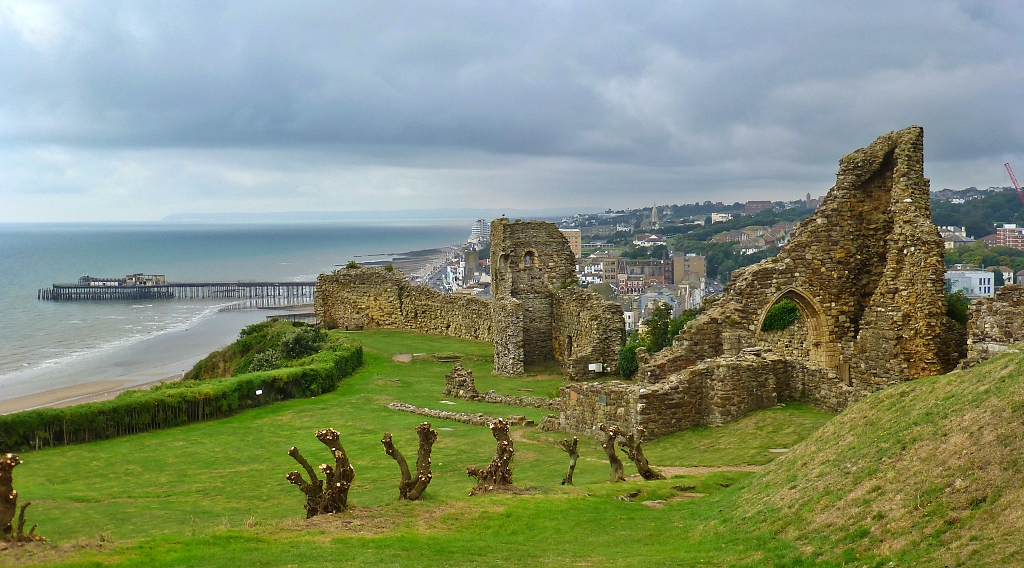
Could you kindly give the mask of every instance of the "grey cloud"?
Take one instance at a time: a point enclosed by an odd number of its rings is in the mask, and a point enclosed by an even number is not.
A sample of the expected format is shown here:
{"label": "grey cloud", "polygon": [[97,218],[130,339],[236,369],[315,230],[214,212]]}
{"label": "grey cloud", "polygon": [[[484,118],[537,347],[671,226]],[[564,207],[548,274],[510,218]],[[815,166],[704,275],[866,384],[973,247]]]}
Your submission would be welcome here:
{"label": "grey cloud", "polygon": [[[864,2],[848,3],[651,2],[647,3],[547,2],[140,2],[88,1],[47,4],[28,0],[0,0],[0,141],[7,147],[61,146],[106,151],[172,148],[255,148],[271,154],[305,148],[328,152],[334,160],[433,169],[464,161],[489,172],[490,160],[517,156],[568,160],[577,176],[617,163],[616,172],[669,185],[775,186],[821,178],[842,154],[869,142],[878,134],[914,123],[925,126],[927,159],[962,163],[1024,153],[1024,60],[1024,14],[1019,1]],[[550,189],[569,198],[571,181],[553,174]],[[316,159],[295,168],[317,171]]]}

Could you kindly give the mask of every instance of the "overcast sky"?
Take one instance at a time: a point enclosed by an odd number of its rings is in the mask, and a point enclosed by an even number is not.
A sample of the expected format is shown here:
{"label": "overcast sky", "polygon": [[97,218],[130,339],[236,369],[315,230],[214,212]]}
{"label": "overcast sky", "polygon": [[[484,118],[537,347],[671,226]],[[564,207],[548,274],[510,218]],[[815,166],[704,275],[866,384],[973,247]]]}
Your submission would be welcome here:
{"label": "overcast sky", "polygon": [[834,182],[838,159],[884,133],[916,123],[925,128],[926,172],[934,189],[1009,185],[1002,163],[1009,160],[1024,175],[1024,0],[1011,1],[699,2],[362,1],[328,2],[156,2],[0,0],[0,221],[156,220],[173,213],[360,210],[481,207],[597,209],[712,200],[791,199],[823,194]]}

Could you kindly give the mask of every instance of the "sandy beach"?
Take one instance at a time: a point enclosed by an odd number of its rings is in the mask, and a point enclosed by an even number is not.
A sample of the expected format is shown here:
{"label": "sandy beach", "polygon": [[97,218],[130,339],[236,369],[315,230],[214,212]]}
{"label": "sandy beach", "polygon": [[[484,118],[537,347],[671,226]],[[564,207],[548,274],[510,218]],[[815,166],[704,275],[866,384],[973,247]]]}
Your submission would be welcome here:
{"label": "sandy beach", "polygon": [[0,414],[47,406],[57,407],[112,398],[124,390],[144,387],[168,380],[174,380],[208,354],[234,341],[242,327],[265,320],[268,316],[288,310],[244,309],[218,312],[184,329],[159,334],[132,344],[90,355],[62,364],[6,375],[0,383]]}

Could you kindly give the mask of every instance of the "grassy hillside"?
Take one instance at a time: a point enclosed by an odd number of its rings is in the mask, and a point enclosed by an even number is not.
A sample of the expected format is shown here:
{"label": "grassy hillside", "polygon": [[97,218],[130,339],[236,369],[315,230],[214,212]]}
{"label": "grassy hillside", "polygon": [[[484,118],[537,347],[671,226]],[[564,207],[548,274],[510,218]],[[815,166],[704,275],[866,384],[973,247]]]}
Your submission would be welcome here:
{"label": "grassy hillside", "polygon": [[[736,465],[765,463],[775,456],[767,448],[790,447],[832,417],[802,405],[766,410],[721,428],[692,430],[655,441],[648,451],[654,466],[706,466],[665,481],[608,484],[608,465],[597,442],[584,438],[574,487],[559,486],[568,458],[553,443],[563,436],[516,427],[515,483],[530,489],[530,495],[467,496],[473,484],[464,467],[487,463],[495,446],[487,428],[434,420],[439,439],[433,450],[434,479],[421,502],[397,502],[398,467],[383,452],[379,439],[385,429],[393,432],[397,447],[408,455],[414,453],[416,416],[386,409],[394,399],[426,407],[502,415],[521,414],[540,420],[545,411],[457,401],[455,405],[440,404],[445,375],[452,363],[437,363],[429,354],[443,352],[461,353],[463,366],[473,370],[480,390],[543,396],[556,388],[563,378],[543,372],[522,378],[492,377],[491,344],[401,332],[369,331],[347,334],[365,346],[365,364],[331,393],[247,410],[232,417],[104,441],[24,453],[25,463],[14,471],[21,499],[33,501],[28,518],[58,546],[0,552],[0,563],[40,562],[72,565],[115,564],[133,566],[277,566],[334,563],[365,566],[594,565],[765,565],[812,565],[815,559],[765,527],[733,528],[745,481],[756,474]],[[294,444],[316,465],[328,457],[312,433],[323,426],[337,429],[357,471],[350,499],[353,512],[305,522],[300,492],[283,477],[297,466],[285,453]],[[396,353],[425,353],[407,364],[392,360]],[[615,498],[640,488],[633,503]],[[644,501],[662,501],[659,509],[642,505]]]}
{"label": "grassy hillside", "polygon": [[774,464],[747,489],[742,511],[757,519],[776,519],[767,525],[811,550],[838,551],[838,557],[851,560],[887,557],[901,565],[970,566],[1001,566],[1024,565],[1024,402],[1024,353],[1007,354],[967,371],[914,381],[871,396],[850,408]]}

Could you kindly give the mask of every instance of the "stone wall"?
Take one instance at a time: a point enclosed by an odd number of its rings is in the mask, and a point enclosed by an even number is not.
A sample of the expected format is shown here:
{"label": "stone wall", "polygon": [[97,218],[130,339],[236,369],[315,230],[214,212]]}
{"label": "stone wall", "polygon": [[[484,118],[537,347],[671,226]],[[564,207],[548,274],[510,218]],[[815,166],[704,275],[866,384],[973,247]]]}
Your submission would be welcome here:
{"label": "stone wall", "polygon": [[355,330],[367,328],[401,329],[494,342],[494,369],[496,373],[513,376],[524,374],[526,365],[558,360],[570,379],[593,378],[603,373],[589,369],[591,364],[600,363],[605,373],[617,373],[617,356],[625,329],[621,306],[576,286],[575,257],[556,225],[540,221],[513,222],[503,218],[492,222],[492,292],[494,300],[458,295],[447,295],[428,287],[409,284],[399,271],[365,267],[345,268],[319,276],[314,296],[317,319],[327,327]]}
{"label": "stone wall", "polygon": [[[561,364],[567,375],[574,380],[592,380],[603,374],[617,373],[618,353],[623,341],[624,320],[621,304],[606,301],[599,295],[573,286],[555,292],[553,299],[553,315],[552,338],[554,356]],[[602,364],[602,372],[591,370],[590,366],[595,363]]]}
{"label": "stone wall", "polygon": [[943,243],[930,219],[929,182],[923,176],[923,130],[913,127],[884,135],[868,146],[842,158],[836,183],[814,215],[801,223],[778,256],[736,271],[724,295],[676,337],[672,346],[653,357],[637,374],[641,382],[658,382],[709,357],[735,354],[741,349],[759,345],[779,346],[779,335],[764,335],[759,328],[769,308],[784,297],[795,301],[800,306],[806,340],[790,337],[790,354],[810,364],[833,370],[842,382],[860,391],[871,392],[896,382],[947,372],[957,363],[949,348],[966,340],[945,317]]}
{"label": "stone wall", "polygon": [[1024,340],[1024,286],[1016,285],[1007,285],[999,288],[994,297],[972,300],[968,312],[969,318],[967,328],[968,356],[963,363],[964,367],[972,366],[1010,349],[1011,344]]}
{"label": "stone wall", "polygon": [[597,427],[599,423],[615,424],[623,428],[645,427],[648,437],[657,437],[702,424],[716,426],[727,423],[755,410],[772,407],[784,400],[803,400],[830,411],[840,411],[863,393],[842,383],[834,372],[815,365],[780,356],[770,351],[755,347],[746,349],[738,355],[716,357],[687,368],[669,379],[651,384],[639,384],[616,381],[601,383],[586,383],[562,387],[559,429],[594,436],[599,434]]}
{"label": "stone wall", "polygon": [[320,322],[326,327],[354,330],[368,328],[400,329],[477,340],[492,341],[494,337],[491,300],[468,296],[444,294],[429,287],[409,284],[399,270],[387,271],[381,268],[358,267],[341,269],[318,277],[314,295],[314,309]]}
{"label": "stone wall", "polygon": [[523,338],[523,313],[522,304],[514,298],[506,297],[492,301],[492,317],[494,329],[494,373],[511,376],[521,375],[525,372]]}

